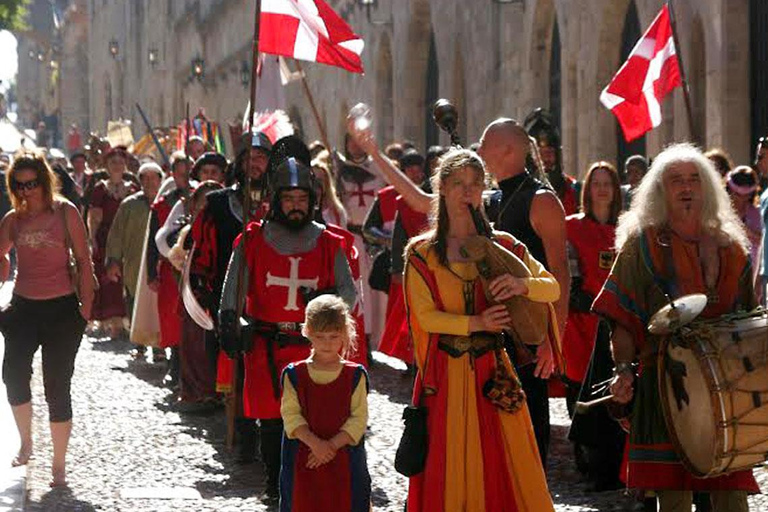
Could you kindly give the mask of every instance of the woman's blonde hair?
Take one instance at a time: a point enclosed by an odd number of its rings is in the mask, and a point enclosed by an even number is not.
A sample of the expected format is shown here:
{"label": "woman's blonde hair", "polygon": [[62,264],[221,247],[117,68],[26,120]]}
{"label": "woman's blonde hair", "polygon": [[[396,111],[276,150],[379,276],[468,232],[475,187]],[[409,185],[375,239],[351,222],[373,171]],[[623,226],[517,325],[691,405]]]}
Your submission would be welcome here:
{"label": "woman's blonde hair", "polygon": [[38,152],[27,151],[16,154],[14,157],[13,163],[10,168],[6,173],[6,186],[12,206],[16,211],[26,209],[26,202],[17,191],[16,180],[17,175],[20,171],[29,170],[36,173],[36,178],[43,193],[43,200],[48,209],[52,209],[55,200],[58,196],[60,186],[58,178],[51,168],[43,154]]}
{"label": "woman's blonde hair", "polygon": [[634,194],[631,209],[620,216],[616,232],[616,249],[620,250],[627,241],[639,235],[648,227],[663,227],[668,221],[668,213],[663,177],[667,170],[677,163],[692,163],[698,168],[702,189],[702,226],[706,231],[722,240],[739,245],[748,253],[750,244],[743,225],[735,212],[719,174],[715,169],[713,163],[707,158],[693,144],[683,143],[669,146],[659,154]]}
{"label": "woman's blonde hair", "polygon": [[328,294],[323,294],[311,300],[307,305],[305,311],[305,320],[302,332],[307,338],[313,332],[342,332],[346,334],[340,356],[346,357],[357,349],[356,338],[356,324],[346,303],[339,296]]}

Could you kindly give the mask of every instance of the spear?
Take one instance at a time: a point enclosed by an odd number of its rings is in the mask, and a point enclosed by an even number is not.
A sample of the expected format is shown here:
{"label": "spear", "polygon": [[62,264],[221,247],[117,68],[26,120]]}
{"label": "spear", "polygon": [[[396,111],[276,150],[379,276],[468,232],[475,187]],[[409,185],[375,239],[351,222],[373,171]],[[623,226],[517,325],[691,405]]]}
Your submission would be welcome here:
{"label": "spear", "polygon": [[136,105],[137,109],[140,114],[153,141],[166,167],[170,167],[170,162],[167,154],[165,150],[159,141],[146,115],[140,105],[137,102]]}
{"label": "spear", "polygon": [[[249,129],[251,132],[254,125],[255,107],[257,88],[257,69],[259,49],[259,32],[261,5],[261,0],[256,0],[256,6],[252,47],[252,56],[250,94],[250,100],[248,109]],[[239,357],[234,360],[234,369],[231,382],[231,399],[227,400],[227,438],[226,442],[229,449],[233,448],[234,444],[236,411],[241,400],[238,388],[238,376],[241,371],[241,361]],[[250,159],[248,154],[244,159],[243,219],[240,248],[244,253],[247,240],[246,228],[249,222],[252,207],[251,200]],[[244,258],[238,270],[237,281],[237,309],[238,313],[242,312],[245,304],[245,294],[247,287],[245,282],[245,272],[247,263]],[[251,144],[247,144],[244,150],[249,152]]]}

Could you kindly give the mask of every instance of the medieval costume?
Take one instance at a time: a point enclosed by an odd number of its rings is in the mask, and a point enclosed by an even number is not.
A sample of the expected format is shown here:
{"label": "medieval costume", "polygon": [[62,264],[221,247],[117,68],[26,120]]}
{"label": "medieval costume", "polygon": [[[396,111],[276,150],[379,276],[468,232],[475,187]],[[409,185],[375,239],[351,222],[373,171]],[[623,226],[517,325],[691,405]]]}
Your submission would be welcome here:
{"label": "medieval costume", "polygon": [[578,213],[581,199],[581,183],[562,170],[562,151],[560,134],[550,114],[542,109],[537,108],[525,118],[524,125],[528,134],[536,140],[540,153],[547,151],[554,153],[554,162],[549,166],[546,157],[542,153],[542,158],[547,179],[562,203],[566,216]]}
{"label": "medieval costume", "polygon": [[686,241],[671,230],[651,227],[627,241],[621,249],[608,279],[596,299],[593,308],[595,312],[626,329],[631,335],[635,344],[640,366],[636,382],[635,401],[632,409],[626,482],[630,488],[661,490],[723,491],[732,490],[760,492],[751,471],[741,471],[718,477],[703,479],[695,478],[684,467],[672,444],[664,419],[659,391],[657,357],[662,337],[646,332],[650,316],[668,303],[666,293],[673,297],[696,293],[707,293],[711,299],[700,317],[715,318],[741,309],[750,310],[756,305],[751,278],[751,265],[745,252],[737,244],[718,248],[720,274],[716,287],[709,289],[705,283],[697,242]]}
{"label": "medieval costume", "polygon": [[[460,262],[441,264],[435,250],[425,240],[414,243],[408,255],[405,272],[406,305],[419,374],[414,387],[414,397],[422,396],[420,403],[428,409],[428,440],[427,460],[424,471],[409,480],[408,512],[495,511],[540,512],[554,510],[548,490],[527,408],[520,392],[520,385],[505,351],[470,344],[471,352],[450,344],[451,338],[470,336],[469,315],[487,308],[476,265]],[[531,271],[533,277],[527,279],[529,300],[544,302],[555,300],[560,291],[556,281],[530,254],[524,246],[505,233],[495,233],[497,240],[521,258]],[[508,412],[499,408],[484,395],[484,387],[496,374],[498,365],[502,365],[512,377],[511,385],[518,395],[516,412]]]}
{"label": "medieval costume", "polygon": [[[367,427],[367,405],[368,377],[362,365],[346,362],[339,372],[317,370],[304,361],[287,366],[283,376],[283,418],[285,429],[282,452],[281,491],[280,512],[344,511],[365,512],[370,511],[370,477],[368,472],[363,436]],[[307,425],[314,434],[323,439],[330,439],[343,429],[355,443],[339,450],[332,461],[312,470],[306,467],[310,451],[308,447],[289,435],[302,425]]]}
{"label": "medieval costume", "polygon": [[612,377],[613,366],[610,350],[610,327],[589,309],[608,276],[615,257],[615,224],[600,224],[592,217],[585,214],[575,214],[566,219],[568,250],[572,279],[568,321],[563,342],[563,353],[566,363],[567,405],[573,420],[568,438],[574,443],[577,466],[594,482],[595,490],[605,490],[617,487],[625,435],[619,424],[611,418],[605,406],[597,406],[584,413],[574,413],[574,405],[577,400],[585,402],[595,399],[592,391],[601,391],[598,384]]}
{"label": "medieval costume", "polygon": [[370,335],[370,343],[372,348],[377,347],[383,328],[386,306],[386,297],[383,293],[372,290],[368,282],[372,266],[372,259],[366,248],[362,230],[365,219],[378,191],[388,185],[372,168],[372,159],[368,157],[360,163],[338,156],[341,160],[337,175],[337,190],[348,215],[347,228],[355,237],[355,246],[359,255],[362,286],[362,300],[366,322],[366,334]]}
{"label": "medieval costume", "polygon": [[168,260],[159,253],[155,239],[158,231],[165,222],[176,202],[189,196],[189,188],[175,188],[169,192],[159,195],[151,207],[149,235],[150,239],[147,245],[147,273],[149,282],[159,282],[158,295],[158,315],[162,320],[160,324],[160,344],[162,348],[176,348],[179,344],[181,324],[178,309],[179,300],[178,283],[178,274]]}
{"label": "medieval costume", "polygon": [[[187,244],[192,253],[190,276],[191,285],[202,306],[207,309],[216,321],[219,308],[222,291],[234,241],[242,233],[243,217],[243,201],[245,177],[244,160],[248,153],[243,149],[260,150],[268,156],[273,146],[265,135],[258,132],[253,136],[240,136],[246,140],[235,162],[235,185],[225,189],[212,192],[206,195],[206,205],[193,222]],[[216,330],[206,332],[206,345],[211,351],[208,356],[213,357],[214,347],[216,358],[216,391],[223,393],[234,393],[233,381],[242,388],[242,379],[234,375],[234,361],[219,348],[219,341]],[[252,462],[255,456],[256,440],[256,422],[243,417],[241,407],[237,407],[236,429],[239,437],[240,453],[240,462]],[[266,212],[267,202],[260,200],[264,183],[260,180],[251,180],[251,208],[249,219],[260,222]]]}
{"label": "medieval costume", "polygon": [[120,205],[114,217],[108,236],[106,247],[107,266],[112,262],[116,262],[121,266],[125,295],[125,300],[128,316],[132,316],[134,298],[136,294],[138,277],[141,261],[143,259],[142,244],[150,212],[150,200],[142,190],[126,198]]}
{"label": "medieval costume", "polygon": [[107,255],[106,250],[107,240],[111,225],[121,203],[126,197],[137,192],[139,188],[132,183],[123,181],[115,185],[104,179],[95,186],[91,200],[90,208],[99,208],[102,212],[101,220],[95,235],[95,244],[93,252],[94,271],[99,284],[94,301],[92,319],[102,321],[120,319],[126,315],[126,310],[123,295],[123,280],[111,281],[107,278],[105,263]]}
{"label": "medieval costume", "polygon": [[410,239],[418,235],[428,227],[428,218],[426,214],[417,211],[410,207],[402,196],[398,196],[396,202],[396,214],[393,232],[391,254],[391,273],[392,277],[388,297],[385,329],[379,349],[383,353],[401,360],[410,365],[413,361],[413,347],[408,329],[403,292],[402,277],[405,263],[404,258],[405,248]]}
{"label": "medieval costume", "polygon": [[[310,166],[309,151],[300,139],[290,136],[276,142],[270,160],[270,184],[273,196],[267,221],[249,223],[245,234],[236,240],[223,288],[219,316],[219,326],[222,346],[230,355],[244,350],[245,379],[243,397],[244,412],[247,417],[259,420],[261,452],[266,471],[268,496],[277,496],[280,465],[280,447],[283,427],[280,412],[280,374],[289,363],[306,359],[310,353],[308,341],[300,334],[306,303],[319,293],[337,293],[351,307],[355,302],[357,294],[347,258],[344,239],[312,220],[316,200],[314,178]],[[306,190],[309,195],[309,209],[298,224],[288,217],[280,202],[281,191]],[[238,285],[239,275],[243,275],[246,299],[244,313],[250,323],[242,340],[239,333]]]}

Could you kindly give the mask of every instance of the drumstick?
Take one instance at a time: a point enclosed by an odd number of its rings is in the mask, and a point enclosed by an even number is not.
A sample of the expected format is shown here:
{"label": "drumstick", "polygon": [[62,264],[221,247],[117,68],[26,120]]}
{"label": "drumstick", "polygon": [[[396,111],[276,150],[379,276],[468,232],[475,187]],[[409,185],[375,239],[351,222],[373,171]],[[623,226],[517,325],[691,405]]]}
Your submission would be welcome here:
{"label": "drumstick", "polygon": [[588,412],[594,407],[605,404],[614,400],[614,396],[611,394],[597,399],[586,402],[576,402],[574,409],[574,414],[583,414]]}

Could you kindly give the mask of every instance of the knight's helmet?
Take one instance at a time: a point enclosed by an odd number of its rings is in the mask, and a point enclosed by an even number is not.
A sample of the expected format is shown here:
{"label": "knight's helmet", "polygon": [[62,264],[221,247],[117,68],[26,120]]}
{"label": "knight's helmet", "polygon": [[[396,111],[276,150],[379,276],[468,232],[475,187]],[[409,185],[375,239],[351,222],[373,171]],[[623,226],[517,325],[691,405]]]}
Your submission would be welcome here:
{"label": "knight's helmet", "polygon": [[537,108],[524,119],[523,127],[529,135],[534,138],[539,149],[547,147],[552,147],[555,151],[557,163],[556,164],[558,170],[562,168],[561,145],[561,139],[559,131],[550,113],[542,108]]}
{"label": "knight's helmet", "polygon": [[282,214],[279,195],[281,191],[288,189],[303,189],[309,193],[310,205],[308,216],[310,220],[314,217],[314,211],[317,201],[317,181],[311,168],[311,155],[307,146],[298,136],[290,135],[277,141],[272,148],[267,169],[267,185],[271,200],[269,219],[281,220]]}

